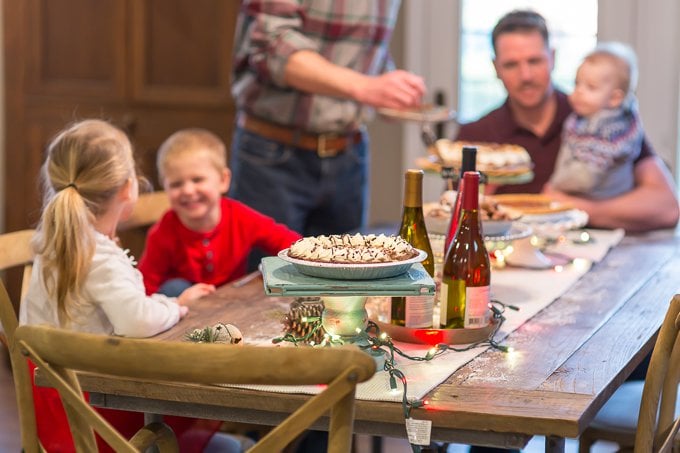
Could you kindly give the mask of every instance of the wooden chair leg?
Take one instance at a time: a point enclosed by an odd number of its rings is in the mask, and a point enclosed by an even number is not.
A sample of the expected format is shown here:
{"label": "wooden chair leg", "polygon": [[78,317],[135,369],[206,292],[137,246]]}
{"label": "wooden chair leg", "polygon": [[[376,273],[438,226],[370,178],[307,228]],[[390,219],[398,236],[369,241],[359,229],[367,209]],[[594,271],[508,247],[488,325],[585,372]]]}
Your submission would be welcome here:
{"label": "wooden chair leg", "polygon": [[582,435],[579,439],[579,453],[589,453],[592,446],[594,442],[593,439],[590,438],[586,436]]}
{"label": "wooden chair leg", "polygon": [[329,432],[328,453],[343,453],[351,451],[352,433],[349,427],[353,426],[354,410],[354,392],[352,391],[346,395],[332,407],[329,428]]}

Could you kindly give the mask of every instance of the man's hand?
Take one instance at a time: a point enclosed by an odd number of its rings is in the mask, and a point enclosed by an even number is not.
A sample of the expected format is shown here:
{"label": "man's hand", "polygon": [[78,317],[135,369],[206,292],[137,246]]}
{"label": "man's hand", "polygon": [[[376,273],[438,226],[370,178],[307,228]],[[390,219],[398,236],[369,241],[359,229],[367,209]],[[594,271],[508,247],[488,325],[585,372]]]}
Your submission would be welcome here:
{"label": "man's hand", "polygon": [[396,70],[394,71],[373,77],[368,76],[363,79],[363,83],[359,84],[356,88],[355,97],[357,101],[375,107],[381,107],[399,109],[410,108],[419,106],[426,91],[424,80],[419,76],[413,74],[403,70]]}

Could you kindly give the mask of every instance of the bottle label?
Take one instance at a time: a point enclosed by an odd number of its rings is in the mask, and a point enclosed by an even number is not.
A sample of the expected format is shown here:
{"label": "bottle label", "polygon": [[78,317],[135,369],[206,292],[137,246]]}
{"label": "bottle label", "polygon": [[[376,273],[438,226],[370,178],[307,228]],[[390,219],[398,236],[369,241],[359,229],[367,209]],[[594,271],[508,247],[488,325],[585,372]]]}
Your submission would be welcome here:
{"label": "bottle label", "polygon": [[490,286],[482,286],[480,287],[467,287],[465,293],[466,302],[464,328],[479,328],[484,327],[488,324],[489,320]]}
{"label": "bottle label", "polygon": [[416,328],[431,328],[433,324],[433,310],[434,300],[433,296],[409,296],[405,298],[405,327]]}

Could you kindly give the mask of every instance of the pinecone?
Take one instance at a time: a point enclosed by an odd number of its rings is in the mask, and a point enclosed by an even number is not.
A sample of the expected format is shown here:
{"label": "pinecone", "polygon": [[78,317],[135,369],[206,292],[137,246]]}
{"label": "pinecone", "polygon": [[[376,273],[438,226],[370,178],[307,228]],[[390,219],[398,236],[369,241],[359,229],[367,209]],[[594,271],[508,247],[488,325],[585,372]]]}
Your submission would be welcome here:
{"label": "pinecone", "polygon": [[[324,307],[319,297],[298,297],[291,303],[289,312],[282,318],[283,329],[284,333],[288,333],[293,335],[298,338],[302,338],[309,334],[318,323],[314,321],[308,322],[303,322],[301,318],[308,317],[315,317],[320,318]],[[325,332],[322,326],[306,341],[308,343],[313,342],[318,345],[323,339]]]}

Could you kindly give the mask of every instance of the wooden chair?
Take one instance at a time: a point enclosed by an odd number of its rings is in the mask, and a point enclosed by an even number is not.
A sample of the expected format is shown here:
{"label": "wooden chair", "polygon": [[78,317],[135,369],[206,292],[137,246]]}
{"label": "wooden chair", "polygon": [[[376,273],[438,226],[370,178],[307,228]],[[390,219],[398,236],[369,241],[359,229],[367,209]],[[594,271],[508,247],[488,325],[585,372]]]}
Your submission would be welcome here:
{"label": "wooden chair", "polygon": [[599,440],[605,440],[619,444],[621,451],[633,451],[637,453],[680,451],[680,441],[677,435],[680,424],[680,410],[676,408],[678,388],[680,380],[680,295],[676,295],[671,302],[654,347],[645,381],[627,381],[620,387],[598,413],[593,421],[581,436],[579,448],[580,453],[588,452],[592,444]]}
{"label": "wooden chair", "polygon": [[[31,384],[28,367],[25,359],[15,347],[14,334],[18,324],[17,314],[5,287],[0,280],[0,324],[2,328],[0,332],[0,341],[6,346],[12,368],[13,378],[18,407],[21,433],[21,442],[24,452],[31,453],[43,451],[38,439]],[[35,231],[33,230],[23,230],[0,235],[0,271],[23,266],[23,275],[21,287],[21,298],[26,293],[32,269],[33,251],[30,243]]]}
{"label": "wooden chair", "polygon": [[[130,451],[127,442],[108,426],[82,398],[75,371],[93,373],[137,379],[187,383],[218,384],[328,385],[325,390],[310,399],[257,443],[250,452],[268,452],[281,450],[330,409],[329,440],[328,452],[350,452],[354,415],[354,396],[356,385],[369,379],[375,372],[375,362],[370,356],[353,347],[337,348],[288,348],[166,342],[149,339],[134,339],[79,333],[43,326],[20,326],[16,331],[16,343],[23,353],[36,363],[43,377],[58,389],[63,401],[72,409],[69,414],[72,429],[78,431],[77,440],[92,442],[91,428],[95,430],[118,451]],[[238,366],[215,366],[215,364],[238,364]]]}
{"label": "wooden chair", "polygon": [[118,224],[117,232],[121,246],[130,250],[132,255],[139,259],[144,249],[147,231],[149,227],[159,220],[162,216],[170,207],[169,201],[167,195],[162,191],[156,191],[147,193],[140,194],[139,198],[129,219]]}
{"label": "wooden chair", "polygon": [[147,227],[155,223],[171,207],[167,196],[164,191],[153,191],[155,192],[144,193],[140,194],[139,198],[133,209],[133,211],[129,219],[126,220],[118,225],[118,231],[125,231],[136,228]]}
{"label": "wooden chair", "polygon": [[44,450],[40,444],[38,437],[33,398],[32,388],[28,365],[26,359],[19,351],[16,345],[15,334],[18,323],[15,311],[4,285],[0,280],[0,321],[4,330],[12,368],[13,378],[18,409],[21,433],[21,443],[23,451],[27,453],[43,452]]}
{"label": "wooden chair", "polygon": [[[17,335],[22,328],[17,326],[16,318],[7,293],[4,286],[0,282],[0,318],[7,331],[12,362],[13,372],[21,425],[22,451],[28,453],[41,452],[45,451],[38,439],[31,384],[24,346],[18,342]],[[167,426],[160,423],[154,423],[146,426],[135,435],[126,448],[116,449],[117,451],[134,452],[140,451],[152,445],[157,445],[160,452],[178,452],[177,442],[172,431]],[[73,426],[83,422],[77,419],[71,426],[75,444],[78,452],[86,452],[97,451],[96,441],[92,432],[87,436],[80,436],[83,431],[73,430]],[[69,382],[73,389],[72,397],[77,397],[97,418],[100,422],[112,430],[109,424],[88,405],[80,391],[77,381],[69,380],[71,376],[63,376],[64,382]],[[70,400],[63,399],[67,402],[64,406],[70,421],[75,409],[69,404]]]}
{"label": "wooden chair", "polygon": [[20,266],[23,266],[23,275],[21,289],[21,298],[25,295],[30,279],[34,254],[31,245],[31,241],[35,233],[34,229],[28,229],[8,233],[0,234],[0,271]]}
{"label": "wooden chair", "polygon": [[[0,271],[3,271],[23,266],[22,278],[20,288],[20,298],[23,298],[27,290],[32,271],[32,264],[34,257],[33,249],[31,245],[31,241],[35,233],[34,229],[28,229],[2,234],[0,236]],[[9,351],[7,334],[4,332],[10,328],[4,328],[4,322],[0,326],[0,342]],[[16,314],[12,317],[16,320]]]}

